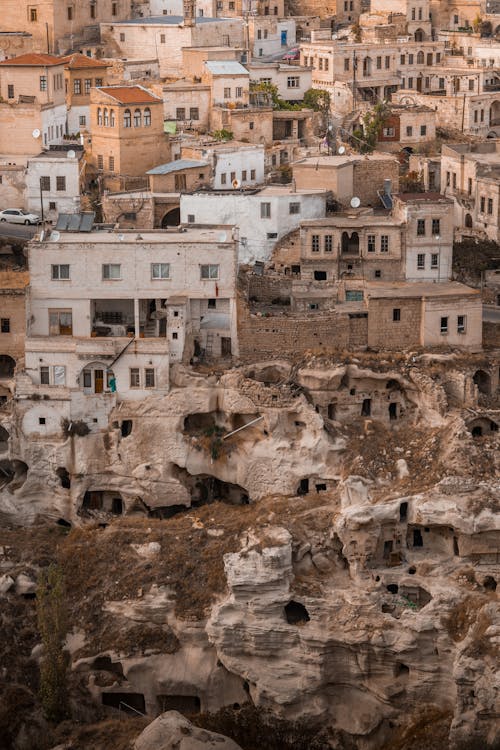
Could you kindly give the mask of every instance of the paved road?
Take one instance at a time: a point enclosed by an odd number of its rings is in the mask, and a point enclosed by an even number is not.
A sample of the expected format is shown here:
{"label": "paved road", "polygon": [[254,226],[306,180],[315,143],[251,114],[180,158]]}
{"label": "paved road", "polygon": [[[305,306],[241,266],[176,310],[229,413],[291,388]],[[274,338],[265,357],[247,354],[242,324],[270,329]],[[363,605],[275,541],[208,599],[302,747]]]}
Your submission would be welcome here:
{"label": "paved road", "polygon": [[498,323],[500,324],[500,307],[495,307],[491,306],[483,305],[483,321]]}
{"label": "paved road", "polygon": [[6,222],[0,222],[0,240],[13,241],[17,240],[20,241],[27,241],[33,237],[39,229],[35,226],[27,226],[19,224],[14,224]]}

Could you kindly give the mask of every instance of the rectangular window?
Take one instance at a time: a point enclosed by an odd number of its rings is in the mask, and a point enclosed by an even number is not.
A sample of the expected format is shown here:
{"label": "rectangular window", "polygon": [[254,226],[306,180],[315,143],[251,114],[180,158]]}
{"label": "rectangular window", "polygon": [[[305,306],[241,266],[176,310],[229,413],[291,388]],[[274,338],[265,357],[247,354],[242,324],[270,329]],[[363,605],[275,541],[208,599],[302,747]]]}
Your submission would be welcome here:
{"label": "rectangular window", "polygon": [[301,206],[300,202],[293,202],[289,204],[289,214],[299,214]]}
{"label": "rectangular window", "polygon": [[8,318],[1,318],[0,321],[0,332],[3,333],[10,333],[10,319]]}
{"label": "rectangular window", "polygon": [[381,234],[380,251],[384,253],[389,251],[389,236],[387,235],[382,235]]}
{"label": "rectangular window", "polygon": [[345,58],[344,61],[344,71],[347,72],[350,70],[350,60],[349,58]]}
{"label": "rectangular window", "polygon": [[85,94],[89,94],[91,89],[92,81],[91,79],[85,79],[84,82],[84,90]]}
{"label": "rectangular window", "polygon": [[413,54],[409,54],[408,57],[408,63],[409,65],[413,65],[414,63],[414,56]]}
{"label": "rectangular window", "polygon": [[399,308],[393,308],[393,322],[399,322],[401,319],[401,309]]}
{"label": "rectangular window", "polygon": [[70,264],[56,264],[51,266],[51,276],[52,280],[70,280]]}
{"label": "rectangular window", "polygon": [[231,172],[230,175],[231,183],[233,183],[236,179],[236,172]]}
{"label": "rectangular window", "polygon": [[243,96],[243,88],[241,87],[236,87],[235,93],[235,97],[238,98],[242,98]]}
{"label": "rectangular window", "polygon": [[489,215],[492,215],[493,213],[493,200],[492,198],[488,198],[488,206],[487,211]]}
{"label": "rectangular window", "polygon": [[427,132],[427,129],[426,125],[422,125],[420,128],[420,134],[421,136],[425,136]]}
{"label": "rectangular window", "polygon": [[50,368],[47,366],[41,366],[40,369],[40,384],[43,385],[50,385]]}
{"label": "rectangular window", "polygon": [[155,386],[155,372],[154,368],[145,368],[145,388],[154,388]]}
{"label": "rectangular window", "polygon": [[215,279],[219,278],[219,264],[202,264],[200,267],[200,276],[202,280]]}
{"label": "rectangular window", "polygon": [[457,185],[457,177],[456,173],[453,172],[452,175],[452,185],[453,189],[456,189]]}
{"label": "rectangular window", "polygon": [[95,86],[97,87],[101,87],[103,84],[103,79],[101,78],[96,78],[95,81]]}
{"label": "rectangular window", "polygon": [[486,212],[485,211],[486,200],[484,196],[481,196],[480,199],[480,212],[482,213]]}
{"label": "rectangular window", "polygon": [[49,210],[53,210],[53,211],[57,210],[57,206],[56,202],[50,201],[49,202]]}
{"label": "rectangular window", "polygon": [[56,190],[59,191],[65,191],[66,189],[66,177],[64,176],[56,176]]}
{"label": "rectangular window", "polygon": [[165,44],[166,42],[166,35],[164,34],[160,34],[160,42],[161,44]]}
{"label": "rectangular window", "polygon": [[227,182],[227,177],[226,173],[222,173],[220,176],[220,180],[222,185],[225,185]]}
{"label": "rectangular window", "polygon": [[260,206],[260,212],[261,218],[271,218],[271,204],[269,203],[261,203]]}
{"label": "rectangular window", "polygon": [[333,250],[333,235],[325,235],[324,238],[324,252],[332,252]]}
{"label": "rectangular window", "polygon": [[187,186],[186,175],[184,174],[175,174],[174,177],[174,188],[177,192],[178,191],[186,190]]}
{"label": "rectangular window", "polygon": [[102,280],[117,280],[121,279],[121,264],[112,263],[110,264],[102,264]]}
{"label": "rectangular window", "polygon": [[188,223],[192,223],[191,224],[195,223],[195,216],[196,215],[188,214]]}
{"label": "rectangular window", "polygon": [[71,6],[67,8],[67,19],[69,20],[73,20],[73,9]]}
{"label": "rectangular window", "polygon": [[432,235],[435,236],[439,236],[440,234],[440,219],[432,219]]}
{"label": "rectangular window", "polygon": [[229,87],[225,87],[224,90],[224,98],[227,99],[231,98],[231,88]]}
{"label": "rectangular window", "polygon": [[117,14],[117,2],[113,2],[112,5],[112,16],[116,16]]}
{"label": "rectangular window", "polygon": [[49,335],[72,335],[72,310],[65,310],[49,309]]}
{"label": "rectangular window", "polygon": [[407,126],[406,129],[406,133],[407,137],[411,137],[413,134],[413,127],[411,126]]}
{"label": "rectangular window", "polygon": [[409,77],[408,80],[408,88],[411,89],[413,88],[413,77]]}
{"label": "rectangular window", "polygon": [[426,232],[426,230],[425,223],[426,225],[425,219],[418,219],[417,222],[417,236],[425,236]]}
{"label": "rectangular window", "polygon": [[390,60],[391,60],[390,56],[386,56],[385,59],[385,69],[390,69]]}
{"label": "rectangular window", "polygon": [[471,195],[472,193],[472,178],[468,178],[468,195]]}
{"label": "rectangular window", "polygon": [[66,382],[66,367],[61,365],[53,365],[53,385],[58,386],[65,386]]}
{"label": "rectangular window", "polygon": [[441,317],[440,322],[440,333],[443,334],[447,334],[448,332],[448,317]]}
{"label": "rectangular window", "polygon": [[380,56],[379,55],[376,59],[376,67],[377,69],[381,69],[382,67],[382,57]]}
{"label": "rectangular window", "polygon": [[250,173],[250,178],[253,182],[256,178],[256,170],[252,169]]}
{"label": "rectangular window", "polygon": [[395,131],[394,127],[387,127],[383,128],[383,136],[386,137],[394,137],[395,135]]}
{"label": "rectangular window", "polygon": [[99,170],[103,170],[104,166],[104,159],[103,155],[98,155],[97,158],[97,165]]}
{"label": "rectangular window", "polygon": [[466,332],[466,316],[464,315],[458,315],[457,318],[457,333],[460,334],[465,334]]}
{"label": "rectangular window", "polygon": [[47,77],[45,76],[40,76],[39,83],[40,87],[40,91],[47,91]]}
{"label": "rectangular window", "polygon": [[406,57],[405,55],[401,55],[400,58],[400,63],[401,65],[405,65],[406,63]]}
{"label": "rectangular window", "polygon": [[446,173],[446,186],[449,187],[451,183],[451,174],[448,170]]}
{"label": "rectangular window", "polygon": [[199,120],[199,108],[197,107],[191,107],[190,110],[190,119],[193,120]]}
{"label": "rectangular window", "polygon": [[425,270],[425,253],[421,253],[417,255],[417,269],[420,270]]}
{"label": "rectangular window", "polygon": [[433,253],[432,255],[431,253],[431,269],[438,269],[439,261],[439,256],[437,253]]}
{"label": "rectangular window", "polygon": [[247,170],[243,170],[241,176],[242,183],[243,182],[247,181]]}
{"label": "rectangular window", "polygon": [[81,79],[74,79],[73,86],[73,91],[75,95],[77,95],[81,94]]}
{"label": "rectangular window", "polygon": [[29,13],[29,18],[30,22],[36,22],[37,20],[37,9],[35,8],[30,8]]}
{"label": "rectangular window", "polygon": [[125,42],[125,33],[120,33],[120,42]]}
{"label": "rectangular window", "polygon": [[376,251],[376,236],[374,235],[368,235],[367,240],[367,251],[371,253]]}
{"label": "rectangular window", "polygon": [[138,368],[130,368],[130,388],[139,388],[140,386],[140,369]]}
{"label": "rectangular window", "polygon": [[311,246],[312,252],[319,252],[320,250],[320,236],[318,235],[312,235],[311,240]]}
{"label": "rectangular window", "polygon": [[299,88],[300,86],[300,77],[296,76],[288,76],[287,79],[287,87],[290,88]]}
{"label": "rectangular window", "polygon": [[51,181],[50,176],[41,176],[40,179],[40,189],[43,191],[50,191],[51,187]]}
{"label": "rectangular window", "polygon": [[84,115],[80,115],[79,118],[79,125],[82,126],[86,126],[86,116]]}
{"label": "rectangular window", "polygon": [[8,84],[8,98],[10,99],[14,98],[14,85],[10,84]]}
{"label": "rectangular window", "polygon": [[177,108],[176,109],[176,120],[184,121],[186,118],[186,109],[183,107],[179,107]]}
{"label": "rectangular window", "polygon": [[113,156],[110,156],[108,162],[109,160],[109,170],[110,172],[114,172],[115,166],[115,160]]}
{"label": "rectangular window", "polygon": [[155,280],[162,279],[170,279],[170,264],[166,263],[151,263],[151,279]]}

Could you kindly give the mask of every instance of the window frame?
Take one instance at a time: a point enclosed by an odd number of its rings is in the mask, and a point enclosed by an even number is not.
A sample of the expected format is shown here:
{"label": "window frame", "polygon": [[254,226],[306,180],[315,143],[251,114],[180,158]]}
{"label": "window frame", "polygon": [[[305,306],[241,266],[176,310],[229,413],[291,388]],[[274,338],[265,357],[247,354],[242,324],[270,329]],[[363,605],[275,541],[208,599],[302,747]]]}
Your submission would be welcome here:
{"label": "window frame", "polygon": [[[122,280],[121,270],[122,266],[121,263],[105,263],[101,265],[101,277],[103,281],[115,281]],[[111,275],[111,268],[117,268],[119,275],[117,276]],[[106,268],[109,271],[105,271]]]}
{"label": "window frame", "polygon": [[[171,278],[170,273],[170,263],[158,262],[151,262],[150,267],[151,281],[156,281],[167,280]],[[166,270],[166,275],[163,275],[162,271],[164,270],[164,266]],[[155,269],[159,272],[157,274]]]}
{"label": "window frame", "polygon": [[[51,264],[51,280],[56,281],[71,281],[70,268],[70,264]],[[61,269],[67,269],[67,276],[61,274]]]}
{"label": "window frame", "polygon": [[200,281],[219,280],[220,264],[212,264],[200,264]]}

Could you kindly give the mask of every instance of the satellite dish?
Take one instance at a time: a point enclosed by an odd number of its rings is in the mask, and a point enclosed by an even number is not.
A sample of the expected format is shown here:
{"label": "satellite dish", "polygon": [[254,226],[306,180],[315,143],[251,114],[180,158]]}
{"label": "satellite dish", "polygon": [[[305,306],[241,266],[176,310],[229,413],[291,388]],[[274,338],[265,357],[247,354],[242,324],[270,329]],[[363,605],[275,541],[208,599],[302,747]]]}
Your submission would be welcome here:
{"label": "satellite dish", "polygon": [[225,232],[220,232],[218,236],[218,242],[222,243],[226,241],[227,237],[227,233]]}
{"label": "satellite dish", "polygon": [[53,230],[55,231],[52,231],[49,238],[51,242],[58,242],[60,238],[60,232]]}
{"label": "satellite dish", "polygon": [[359,197],[355,196],[351,199],[350,204],[350,206],[353,208],[357,208],[360,206],[361,202]]}
{"label": "satellite dish", "polygon": [[346,150],[347,149],[343,146],[340,146],[338,149],[338,154],[342,155],[345,154]]}
{"label": "satellite dish", "polygon": [[76,157],[76,152],[73,150],[69,150],[67,153],[67,157],[68,159],[72,159]]}
{"label": "satellite dish", "polygon": [[232,182],[232,186],[235,190],[236,189],[240,187],[240,182],[236,179],[235,178]]}
{"label": "satellite dish", "polygon": [[36,139],[40,137],[41,133],[41,131],[37,128],[32,131],[32,137]]}

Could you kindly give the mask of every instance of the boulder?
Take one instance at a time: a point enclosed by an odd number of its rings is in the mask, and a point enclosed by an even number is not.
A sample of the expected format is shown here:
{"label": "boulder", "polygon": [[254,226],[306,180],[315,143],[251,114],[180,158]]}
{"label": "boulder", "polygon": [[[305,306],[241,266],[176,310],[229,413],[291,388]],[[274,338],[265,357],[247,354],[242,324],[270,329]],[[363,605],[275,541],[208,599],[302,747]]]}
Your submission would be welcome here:
{"label": "boulder", "polygon": [[230,739],[219,734],[196,727],[186,718],[181,714],[175,711],[170,711],[161,715],[156,719],[139,735],[134,744],[134,750],[208,750],[215,747],[219,750],[241,750],[240,746]]}

